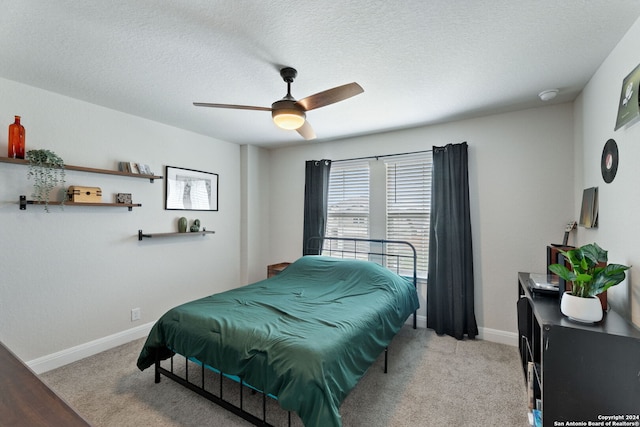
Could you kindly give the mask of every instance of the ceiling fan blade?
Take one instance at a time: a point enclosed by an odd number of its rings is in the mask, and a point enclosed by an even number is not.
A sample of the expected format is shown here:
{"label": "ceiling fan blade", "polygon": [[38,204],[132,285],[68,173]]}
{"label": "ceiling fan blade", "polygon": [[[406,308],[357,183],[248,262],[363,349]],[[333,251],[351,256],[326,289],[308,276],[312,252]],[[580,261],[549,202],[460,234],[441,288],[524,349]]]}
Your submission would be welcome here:
{"label": "ceiling fan blade", "polygon": [[316,135],[313,129],[309,123],[309,122],[305,120],[304,124],[299,128],[298,127],[297,131],[303,138],[307,140],[311,140],[316,138]]}
{"label": "ceiling fan blade", "polygon": [[227,104],[205,103],[197,102],[192,103],[194,106],[203,107],[224,108],[231,109],[256,110],[261,111],[272,111],[272,108],[253,106]]}
{"label": "ceiling fan blade", "polygon": [[307,111],[326,106],[349,98],[364,92],[363,88],[358,84],[354,82],[317,93],[297,101],[303,108]]}

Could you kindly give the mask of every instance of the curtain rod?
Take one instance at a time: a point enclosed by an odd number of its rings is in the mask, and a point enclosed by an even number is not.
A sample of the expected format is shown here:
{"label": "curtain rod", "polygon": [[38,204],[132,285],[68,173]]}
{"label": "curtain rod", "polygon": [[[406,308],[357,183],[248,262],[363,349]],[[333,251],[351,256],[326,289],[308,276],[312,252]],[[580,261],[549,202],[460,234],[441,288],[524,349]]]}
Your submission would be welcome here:
{"label": "curtain rod", "polygon": [[337,162],[348,161],[359,160],[370,159],[374,159],[378,160],[380,158],[398,156],[413,154],[421,153],[425,153],[432,152],[431,148],[430,150],[426,150],[410,152],[392,154],[368,156],[356,158],[343,159],[335,160],[331,160],[332,163]]}

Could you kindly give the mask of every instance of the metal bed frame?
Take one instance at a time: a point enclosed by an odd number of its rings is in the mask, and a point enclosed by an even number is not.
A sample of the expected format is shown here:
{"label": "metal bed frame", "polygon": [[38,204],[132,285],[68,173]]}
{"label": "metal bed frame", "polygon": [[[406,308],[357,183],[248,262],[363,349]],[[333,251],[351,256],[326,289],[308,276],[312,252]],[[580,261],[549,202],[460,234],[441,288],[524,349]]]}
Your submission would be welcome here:
{"label": "metal bed frame", "polygon": [[[306,249],[321,247],[321,254],[336,257],[334,254],[340,254],[340,258],[352,258],[359,259],[357,255],[365,255],[364,259],[376,262],[387,268],[390,268],[388,260],[391,259],[395,260],[395,273],[399,275],[403,275],[400,268],[403,260],[409,262],[411,269],[411,279],[415,289],[417,289],[417,253],[414,245],[407,241],[380,239],[348,238],[349,237],[310,237],[307,242]],[[408,254],[402,253],[402,251],[395,253],[389,253],[385,250],[392,246],[404,247],[408,249]],[[417,312],[413,312],[413,329],[417,329]],[[370,248],[360,249],[364,246],[372,244],[380,246],[377,251]],[[352,243],[352,247],[345,247],[344,243]],[[334,247],[341,242],[343,243],[342,247]],[[319,245],[312,245],[311,242],[319,242]]]}
{"label": "metal bed frame", "polygon": [[[276,427],[267,421],[267,397],[278,400],[276,396],[266,394],[234,375],[228,375],[193,358],[189,358],[179,355],[185,361],[184,370],[184,377],[175,372],[174,365],[175,353],[168,361],[169,367],[163,367],[160,358],[156,355],[155,366],[155,383],[160,383],[162,374],[167,377],[256,426],[269,427]],[[334,257],[372,260],[388,268],[388,259],[394,260],[396,274],[400,274],[401,260],[408,261],[412,267],[412,283],[417,289],[417,257],[415,247],[410,243],[405,241],[378,239],[348,238],[330,237],[311,237],[307,243],[307,248],[311,248],[311,242],[318,242],[315,248],[321,247],[321,254]],[[243,402],[245,387],[252,394],[260,394],[262,398],[262,413],[260,417],[246,410]],[[237,405],[225,399],[223,385],[225,378],[239,384],[239,404]],[[212,390],[205,389],[205,374],[207,370],[218,376],[219,384],[217,394]],[[201,367],[200,383],[197,384],[189,380],[189,362]],[[401,251],[397,253],[386,253],[389,246],[403,246],[408,248],[409,254],[405,254]],[[388,360],[388,350],[387,346],[384,350],[384,373],[387,374]],[[413,329],[417,328],[417,312],[413,312]],[[287,426],[291,427],[291,411],[287,411]],[[378,245],[377,249],[373,250],[369,247],[362,248],[371,244]]]}

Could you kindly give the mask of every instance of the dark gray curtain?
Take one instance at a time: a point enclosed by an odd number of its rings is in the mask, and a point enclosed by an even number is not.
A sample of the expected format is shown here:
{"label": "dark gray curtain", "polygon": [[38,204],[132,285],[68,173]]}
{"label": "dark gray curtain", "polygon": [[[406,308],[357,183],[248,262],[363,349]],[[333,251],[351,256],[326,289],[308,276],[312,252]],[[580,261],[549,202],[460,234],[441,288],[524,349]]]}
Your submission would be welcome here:
{"label": "dark gray curtain", "polygon": [[465,334],[474,339],[478,332],[474,309],[474,284],[469,199],[468,166],[468,148],[465,142],[460,144],[450,144],[443,147],[433,147],[433,163],[430,236],[429,245],[429,259],[427,293],[427,327],[435,330],[438,335],[446,334],[462,340]]}
{"label": "dark gray curtain", "polygon": [[331,161],[324,159],[322,160],[316,160],[306,161],[305,178],[304,213],[303,246],[303,255],[319,255],[321,252],[322,244],[322,240],[313,240],[311,247],[307,239],[317,236],[324,237],[327,217],[328,191]]}

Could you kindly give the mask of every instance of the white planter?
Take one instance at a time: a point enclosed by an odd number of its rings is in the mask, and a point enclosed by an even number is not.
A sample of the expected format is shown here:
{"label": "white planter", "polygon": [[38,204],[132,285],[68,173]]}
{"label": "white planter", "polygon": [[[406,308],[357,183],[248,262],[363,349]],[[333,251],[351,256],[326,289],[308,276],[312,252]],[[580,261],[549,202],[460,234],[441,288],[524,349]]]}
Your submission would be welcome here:
{"label": "white planter", "polygon": [[584,298],[574,296],[569,292],[565,292],[562,297],[561,304],[561,312],[566,316],[573,320],[588,323],[598,322],[598,321],[602,320],[603,314],[602,307],[599,298],[595,297]]}

